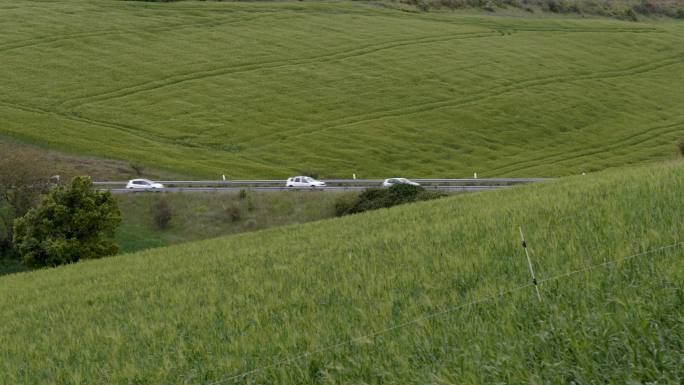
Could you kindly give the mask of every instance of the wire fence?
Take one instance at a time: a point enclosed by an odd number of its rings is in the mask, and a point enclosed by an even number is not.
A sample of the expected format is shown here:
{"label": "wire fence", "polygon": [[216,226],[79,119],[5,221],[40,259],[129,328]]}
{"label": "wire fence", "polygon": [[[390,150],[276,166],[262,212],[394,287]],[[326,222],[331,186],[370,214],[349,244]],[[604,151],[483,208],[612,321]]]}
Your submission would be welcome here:
{"label": "wire fence", "polygon": [[[530,283],[498,292],[498,293],[455,306],[424,314],[405,322],[394,325],[390,327],[312,350],[260,367],[234,375],[227,376],[217,381],[205,383],[205,385],[219,385],[228,383],[274,368],[288,365],[292,363],[314,355],[331,351],[352,344],[374,338],[401,329],[469,307],[499,299],[510,294],[534,287],[534,283]],[[592,270],[652,254],[658,253],[663,251],[676,249],[684,245],[684,241],[680,241],[669,245],[659,247],[635,254],[584,267],[579,269],[557,274],[537,281],[540,285],[544,283],[563,279]]]}

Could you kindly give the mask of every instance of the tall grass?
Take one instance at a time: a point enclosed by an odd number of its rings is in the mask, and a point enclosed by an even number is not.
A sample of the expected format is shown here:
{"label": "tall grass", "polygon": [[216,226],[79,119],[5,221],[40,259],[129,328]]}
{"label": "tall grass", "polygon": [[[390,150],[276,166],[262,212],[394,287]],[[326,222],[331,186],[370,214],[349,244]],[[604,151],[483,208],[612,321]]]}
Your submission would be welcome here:
{"label": "tall grass", "polygon": [[672,248],[541,284],[541,304],[530,288],[416,323],[275,366],[274,362],[401,324],[428,314],[488,297],[530,282],[517,227],[523,224],[539,280],[684,240],[683,163],[673,163],[569,178],[544,184],[459,196],[319,222],[262,231],[0,278],[1,337],[0,368],[6,383],[207,384],[258,368],[267,367],[228,383],[260,384],[423,383],[445,384],[540,383],[681,383],[684,378],[681,362],[684,337],[684,248]]}
{"label": "tall grass", "polygon": [[682,104],[684,30],[681,23],[652,21],[640,23],[595,19],[496,17],[441,12],[420,14],[402,12],[363,3],[270,2],[266,3],[179,2],[175,3],[64,0],[51,2],[0,3],[0,133],[59,150],[103,156],[200,177],[286,177],[306,169],[317,171],[323,177],[387,177],[394,176],[421,177],[508,176],[553,176],[574,174],[675,156],[677,140],[684,134]]}

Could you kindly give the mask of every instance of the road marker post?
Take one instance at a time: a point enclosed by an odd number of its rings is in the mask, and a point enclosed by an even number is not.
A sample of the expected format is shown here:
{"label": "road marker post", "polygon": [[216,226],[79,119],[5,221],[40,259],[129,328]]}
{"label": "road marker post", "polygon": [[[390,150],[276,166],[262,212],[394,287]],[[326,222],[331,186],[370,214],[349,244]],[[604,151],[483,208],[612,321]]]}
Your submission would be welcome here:
{"label": "road marker post", "polygon": [[532,282],[536,292],[537,297],[540,303],[542,301],[536,278],[534,272],[533,267],[524,236],[522,226],[519,227],[520,233],[522,246],[524,249],[528,264],[528,267],[532,278]]}

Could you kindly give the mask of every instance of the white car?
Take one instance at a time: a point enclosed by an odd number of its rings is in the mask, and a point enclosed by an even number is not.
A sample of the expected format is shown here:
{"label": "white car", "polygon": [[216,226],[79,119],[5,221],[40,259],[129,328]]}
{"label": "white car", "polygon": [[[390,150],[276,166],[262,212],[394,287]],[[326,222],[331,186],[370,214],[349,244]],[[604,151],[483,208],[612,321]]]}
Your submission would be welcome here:
{"label": "white car", "polygon": [[406,184],[415,186],[419,186],[419,184],[405,178],[388,178],[390,179],[385,179],[383,183],[382,184],[384,187],[388,187],[399,184]]}
{"label": "white car", "polygon": [[147,179],[133,179],[128,182],[126,186],[127,189],[164,189],[164,184],[154,182]]}
{"label": "white car", "polygon": [[286,187],[324,187],[327,185],[323,182],[307,176],[297,176],[295,177],[291,177],[287,179],[286,183]]}

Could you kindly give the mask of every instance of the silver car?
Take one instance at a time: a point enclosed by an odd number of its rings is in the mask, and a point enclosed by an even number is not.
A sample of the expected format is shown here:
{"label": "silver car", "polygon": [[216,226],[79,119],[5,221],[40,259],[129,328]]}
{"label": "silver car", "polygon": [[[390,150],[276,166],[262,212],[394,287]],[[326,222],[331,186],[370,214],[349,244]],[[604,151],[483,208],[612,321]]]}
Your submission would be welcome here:
{"label": "silver car", "polygon": [[126,188],[129,189],[163,189],[164,185],[160,183],[157,183],[147,179],[133,179],[128,182]]}
{"label": "silver car", "polygon": [[298,176],[294,177],[289,177],[286,182],[286,187],[324,187],[326,186],[325,182],[320,181],[308,176]]}
{"label": "silver car", "polygon": [[405,178],[388,178],[390,179],[385,179],[382,184],[384,187],[388,187],[399,184],[406,184],[415,186],[419,186],[419,183],[417,183]]}

